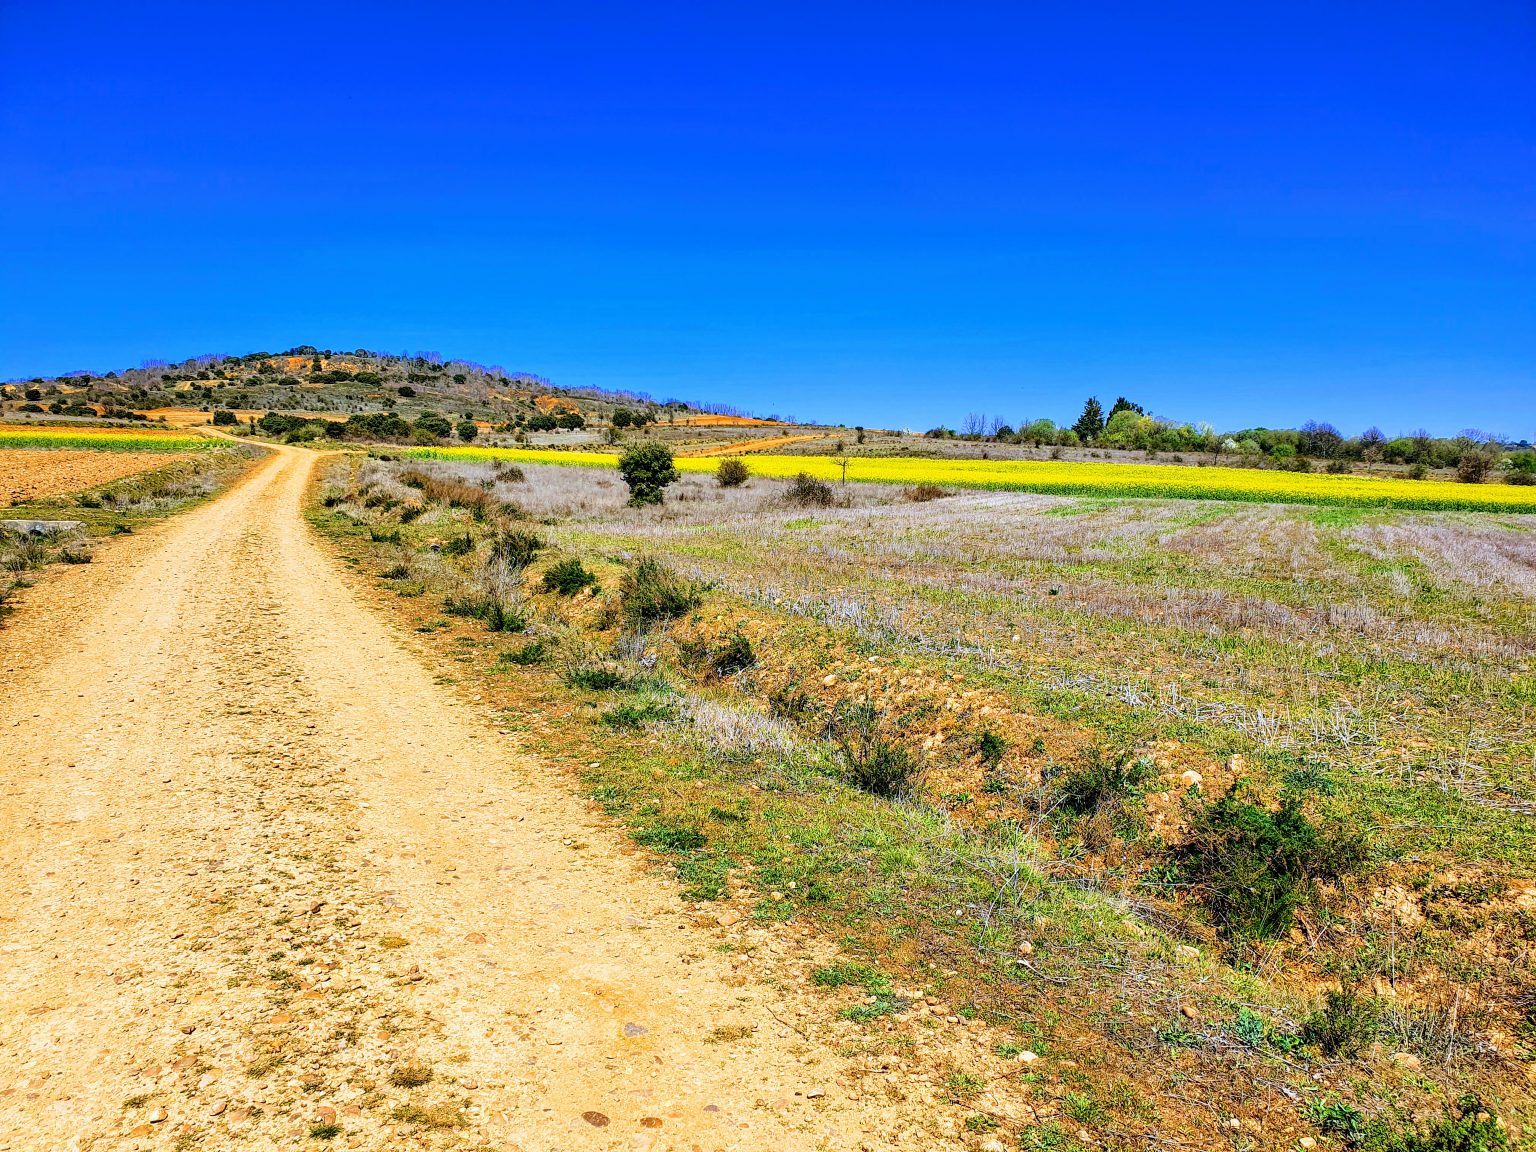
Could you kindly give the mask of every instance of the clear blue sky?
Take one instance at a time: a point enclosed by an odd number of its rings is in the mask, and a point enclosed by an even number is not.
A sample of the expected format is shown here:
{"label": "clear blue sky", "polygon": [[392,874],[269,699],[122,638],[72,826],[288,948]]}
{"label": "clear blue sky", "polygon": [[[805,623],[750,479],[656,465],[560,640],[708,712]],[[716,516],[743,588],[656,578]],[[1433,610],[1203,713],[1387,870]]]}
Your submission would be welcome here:
{"label": "clear blue sky", "polygon": [[1346,429],[1477,428],[1536,437],[1536,8],[1527,0],[1450,2],[759,4],[109,4],[0,0],[0,379],[297,344],[430,350],[544,374],[563,384],[630,388],[849,423],[925,427],[975,411],[1072,420],[1084,396],[1128,394],[1158,413],[1231,427],[1328,419]]}

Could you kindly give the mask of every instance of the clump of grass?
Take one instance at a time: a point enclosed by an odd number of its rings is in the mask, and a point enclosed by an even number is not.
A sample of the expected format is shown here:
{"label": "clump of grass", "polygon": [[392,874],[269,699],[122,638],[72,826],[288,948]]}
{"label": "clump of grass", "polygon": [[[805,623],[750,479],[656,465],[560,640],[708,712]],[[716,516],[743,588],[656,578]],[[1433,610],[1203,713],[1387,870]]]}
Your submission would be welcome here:
{"label": "clump of grass", "polygon": [[642,703],[619,705],[602,713],[600,719],[606,726],[627,730],[640,730],[646,723],[672,719],[675,714],[672,708],[659,702],[650,701]]}
{"label": "clump of grass", "polygon": [[963,1104],[977,1097],[985,1090],[987,1083],[985,1079],[974,1074],[956,1070],[945,1079],[946,1099],[953,1104]]}
{"label": "clump of grass", "polygon": [[631,683],[628,677],[608,666],[597,664],[578,664],[568,669],[565,674],[566,683],[571,686],[594,691],[603,691],[626,687]]}
{"label": "clump of grass", "polygon": [[389,1073],[389,1082],[396,1087],[405,1088],[416,1088],[431,1082],[434,1078],[434,1072],[430,1066],[418,1060],[410,1060],[397,1065]]}
{"label": "clump of grass", "polygon": [[563,596],[573,596],[584,589],[597,584],[597,577],[577,558],[572,557],[558,562],[545,571],[542,578],[542,589],[547,592],[554,592]]}
{"label": "clump of grass", "polygon": [[910,502],[923,503],[946,497],[951,493],[936,485],[928,484],[921,484],[905,488],[902,493],[904,499]]}
{"label": "clump of grass", "polygon": [[640,557],[626,572],[621,588],[621,609],[626,619],[633,624],[644,625],[679,618],[690,612],[700,604],[707,585],[684,577],[654,556]]}
{"label": "clump of grass", "polygon": [[704,1042],[710,1044],[730,1043],[745,1039],[751,1036],[755,1030],[750,1026],[744,1025],[726,1025],[716,1027],[704,1036]]}
{"label": "clump of grass", "polygon": [[856,962],[840,962],[814,969],[811,974],[812,983],[818,987],[831,988],[851,986],[860,987],[874,994],[890,991],[890,979],[876,967]]}
{"label": "clump of grass", "polygon": [[984,765],[990,768],[994,768],[998,766],[1007,750],[1008,742],[1002,736],[989,729],[981,732],[977,739],[977,751]]}
{"label": "clump of grass", "polygon": [[828,723],[828,733],[839,751],[849,782],[861,790],[881,797],[896,798],[908,795],[914,786],[918,772],[917,762],[909,750],[885,736],[882,712],[867,702],[849,704],[845,702],[837,707]]}
{"label": "clump of grass", "polygon": [[521,632],[527,627],[528,617],[519,606],[508,602],[506,598],[488,589],[468,589],[451,594],[444,601],[444,611],[451,615],[482,620],[489,631],[511,633]]}
{"label": "clump of grass", "polygon": [[536,665],[546,662],[549,656],[548,644],[541,640],[530,640],[518,648],[501,654],[498,660],[502,663],[524,666]]}
{"label": "clump of grass", "polygon": [[699,851],[708,844],[707,836],[695,828],[667,823],[659,823],[632,832],[631,837],[640,845],[657,851],[678,854]]}
{"label": "clump of grass", "polygon": [[712,656],[711,663],[716,673],[723,676],[730,675],[743,671],[755,665],[757,658],[750,640],[738,632],[728,640]]}
{"label": "clump of grass", "polygon": [[493,539],[491,549],[491,559],[518,570],[527,567],[545,546],[545,542],[537,534],[519,529],[511,529],[498,532]]}
{"label": "clump of grass", "polygon": [[462,1105],[450,1102],[444,1102],[433,1105],[424,1106],[412,1103],[399,1104],[391,1113],[391,1118],[397,1122],[411,1124],[434,1129],[445,1129],[459,1127],[466,1123]]}
{"label": "clump of grass", "polygon": [[310,1138],[329,1141],[341,1134],[342,1129],[337,1123],[314,1123],[309,1130]]}
{"label": "clump of grass", "polygon": [[450,538],[440,546],[441,554],[447,556],[463,556],[474,552],[476,545],[476,540],[473,534],[466,532]]}
{"label": "clump of grass", "polygon": [[1352,990],[1342,989],[1327,991],[1323,1006],[1309,1016],[1302,1026],[1301,1035],[1303,1041],[1314,1045],[1327,1056],[1354,1056],[1377,1034],[1380,1023],[1379,1011],[1373,1001],[1360,999]]}

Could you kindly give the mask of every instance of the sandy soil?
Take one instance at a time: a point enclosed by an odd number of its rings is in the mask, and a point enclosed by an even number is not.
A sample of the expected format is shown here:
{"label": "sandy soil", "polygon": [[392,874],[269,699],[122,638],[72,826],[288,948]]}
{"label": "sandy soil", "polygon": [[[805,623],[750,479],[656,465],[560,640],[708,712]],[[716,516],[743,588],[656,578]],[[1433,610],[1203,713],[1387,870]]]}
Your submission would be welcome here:
{"label": "sandy soil", "polygon": [[[875,1093],[803,1023],[805,1006],[742,975],[718,946],[726,929],[700,926],[600,817],[571,795],[566,777],[519,749],[475,700],[459,698],[366,603],[300,518],[315,454],[283,448],[221,499],[104,550],[95,564],[62,570],[33,590],[0,635],[0,952],[6,995],[0,1010],[0,1149],[313,1148],[312,1125],[339,1124],[336,1147],[556,1149],[835,1149],[951,1146],[925,1130],[935,1090],[886,1074]],[[723,1043],[718,1028],[752,1033]]]}
{"label": "sandy soil", "polygon": [[24,503],[41,497],[81,491],[141,472],[161,467],[184,458],[182,454],[169,454],[162,452],[113,452],[62,450],[0,449],[0,507]]}

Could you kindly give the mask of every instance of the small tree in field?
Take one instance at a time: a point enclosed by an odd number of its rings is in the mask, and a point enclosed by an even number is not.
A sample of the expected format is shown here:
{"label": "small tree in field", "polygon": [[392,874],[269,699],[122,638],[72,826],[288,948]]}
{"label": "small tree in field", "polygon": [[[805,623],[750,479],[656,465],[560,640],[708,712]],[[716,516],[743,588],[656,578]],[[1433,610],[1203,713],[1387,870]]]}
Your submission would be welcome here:
{"label": "small tree in field", "polygon": [[628,448],[619,459],[619,470],[630,490],[629,505],[638,506],[663,503],[665,487],[678,479],[679,474],[674,464],[673,453],[666,445],[655,441],[647,441]]}
{"label": "small tree in field", "polygon": [[472,420],[466,419],[458,423],[456,429],[460,441],[469,442],[475,439],[478,433],[478,427]]}

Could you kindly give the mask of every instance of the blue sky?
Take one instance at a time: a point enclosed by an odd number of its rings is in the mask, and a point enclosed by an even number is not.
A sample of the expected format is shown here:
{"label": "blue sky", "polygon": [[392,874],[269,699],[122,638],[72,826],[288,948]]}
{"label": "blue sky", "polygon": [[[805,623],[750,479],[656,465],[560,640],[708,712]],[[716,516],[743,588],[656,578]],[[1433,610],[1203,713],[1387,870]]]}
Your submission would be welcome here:
{"label": "blue sky", "polygon": [[50,3],[4,0],[0,15],[0,379],[304,343],[340,348],[426,349],[543,374],[562,384],[628,388],[847,423],[926,427],[977,412],[1071,420],[1087,394],[1131,396],[1158,413],[1232,427],[1329,419],[1346,430],[1472,427],[1536,437],[1536,10],[1528,3],[1023,4],[525,5]]}

